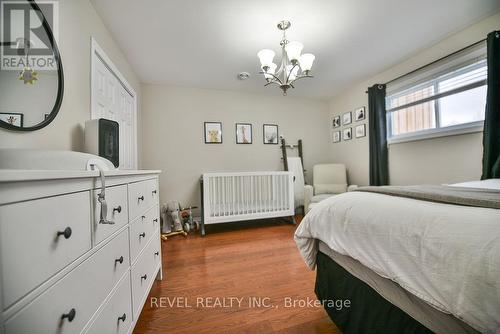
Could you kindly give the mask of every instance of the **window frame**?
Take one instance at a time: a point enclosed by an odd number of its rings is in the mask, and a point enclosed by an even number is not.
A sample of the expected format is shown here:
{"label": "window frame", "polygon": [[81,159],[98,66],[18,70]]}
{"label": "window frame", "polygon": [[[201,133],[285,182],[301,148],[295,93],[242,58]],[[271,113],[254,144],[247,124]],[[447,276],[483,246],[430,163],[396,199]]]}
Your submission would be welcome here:
{"label": "window frame", "polygon": [[[387,109],[386,111],[387,121],[387,144],[393,144],[442,137],[479,132],[483,132],[483,120],[442,127],[441,124],[440,99],[487,85],[486,79],[474,82],[446,91],[439,93],[439,84],[454,77],[458,77],[462,74],[482,68],[485,64],[486,55],[481,57],[468,60],[435,74],[430,78],[423,79],[401,87],[386,97],[386,106],[391,99],[411,94],[411,93],[427,87],[432,87],[436,93],[432,97],[425,98],[403,105]],[[396,135],[392,135],[393,116],[396,111],[427,103],[428,102],[433,102],[434,106],[435,128],[433,128]],[[475,64],[475,66],[471,67],[468,66]]]}
{"label": "window frame", "polygon": [[407,134],[403,134],[386,138],[389,145],[407,142],[424,140],[429,139],[458,135],[473,133],[483,132],[484,121],[477,121],[475,122],[471,122],[450,126],[439,128],[435,128],[424,130],[411,132]]}

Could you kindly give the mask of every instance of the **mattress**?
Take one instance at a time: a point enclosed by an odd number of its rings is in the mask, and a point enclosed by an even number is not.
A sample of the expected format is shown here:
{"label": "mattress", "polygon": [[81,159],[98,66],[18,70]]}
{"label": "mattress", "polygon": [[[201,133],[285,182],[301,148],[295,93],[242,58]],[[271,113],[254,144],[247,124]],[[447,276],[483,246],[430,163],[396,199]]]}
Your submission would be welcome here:
{"label": "mattress", "polygon": [[[448,333],[463,334],[478,333],[475,329],[449,314],[444,313],[435,309],[424,301],[405,290],[391,280],[380,276],[373,271],[352,258],[334,251],[324,243],[319,241],[319,251],[326,255],[354,276],[368,285],[384,298],[394,305],[398,307],[403,311],[429,329],[436,333]],[[335,282],[330,283],[335,285]]]}
{"label": "mattress", "polygon": [[[306,263],[313,269],[318,248],[317,240],[321,240],[336,252],[357,260],[380,276],[390,279],[406,290],[440,311],[451,314],[480,332],[495,333],[500,331],[500,210],[437,203],[372,193],[350,192],[322,201],[305,216],[295,234],[295,241]],[[472,185],[472,187],[484,186],[489,188],[499,181],[495,180]]]}

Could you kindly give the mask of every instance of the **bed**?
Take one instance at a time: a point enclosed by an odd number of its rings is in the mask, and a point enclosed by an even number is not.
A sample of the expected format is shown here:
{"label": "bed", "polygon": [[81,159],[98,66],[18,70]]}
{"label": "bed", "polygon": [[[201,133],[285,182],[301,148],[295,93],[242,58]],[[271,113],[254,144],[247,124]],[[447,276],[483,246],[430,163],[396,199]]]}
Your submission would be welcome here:
{"label": "bed", "polygon": [[480,200],[474,205],[456,204],[374,192],[358,191],[342,194],[323,201],[306,215],[295,234],[295,241],[307,265],[312,269],[317,268],[316,293],[320,300],[342,299],[351,301],[350,307],[339,309],[325,305],[328,314],[344,333],[430,333],[496,333],[500,332],[500,209],[500,179],[489,180],[451,185],[442,189],[478,193],[488,200],[490,204]]}

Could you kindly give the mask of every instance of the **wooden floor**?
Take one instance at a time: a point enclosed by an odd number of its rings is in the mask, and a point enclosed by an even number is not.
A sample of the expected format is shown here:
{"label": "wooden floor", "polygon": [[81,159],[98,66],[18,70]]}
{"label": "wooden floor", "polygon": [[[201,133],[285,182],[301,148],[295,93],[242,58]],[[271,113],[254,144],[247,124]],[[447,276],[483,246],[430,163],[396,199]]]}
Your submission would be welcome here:
{"label": "wooden floor", "polygon": [[163,280],[155,282],[133,333],[336,333],[340,333],[322,308],[314,307],[290,307],[285,298],[296,301],[315,300],[314,288],[315,273],[307,268],[301,257],[293,240],[293,236],[296,226],[280,220],[274,221],[213,225],[208,227],[208,233],[205,238],[193,233],[187,237],[175,236],[162,243],[163,265]]}

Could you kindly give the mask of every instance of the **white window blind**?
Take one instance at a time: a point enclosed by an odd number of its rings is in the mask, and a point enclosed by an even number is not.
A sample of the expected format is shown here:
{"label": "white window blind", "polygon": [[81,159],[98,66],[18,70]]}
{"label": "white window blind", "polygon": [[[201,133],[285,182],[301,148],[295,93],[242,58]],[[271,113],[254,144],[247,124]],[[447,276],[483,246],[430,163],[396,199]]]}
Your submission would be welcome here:
{"label": "white window blind", "polygon": [[463,129],[481,125],[484,115],[486,99],[486,80],[487,76],[486,43],[481,42],[438,61],[389,83],[386,90],[386,104],[389,140],[400,139],[424,138],[438,134],[442,135],[451,130]]}

